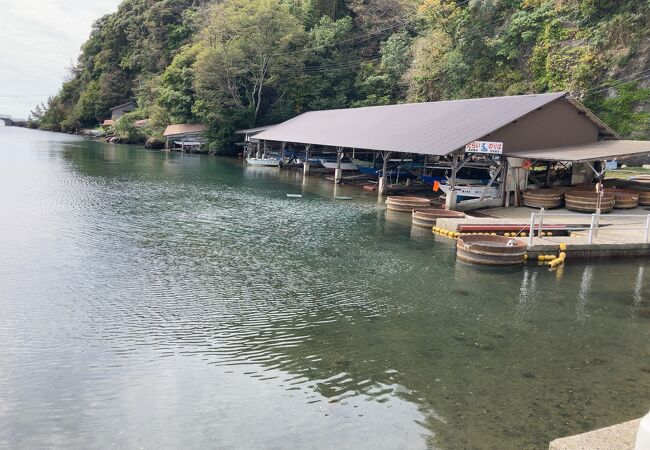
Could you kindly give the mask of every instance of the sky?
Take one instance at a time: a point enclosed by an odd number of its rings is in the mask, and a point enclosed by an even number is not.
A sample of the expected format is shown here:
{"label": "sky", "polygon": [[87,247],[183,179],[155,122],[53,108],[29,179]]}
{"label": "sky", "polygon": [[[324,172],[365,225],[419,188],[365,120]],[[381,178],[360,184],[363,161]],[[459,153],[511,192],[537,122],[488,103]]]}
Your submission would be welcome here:
{"label": "sky", "polygon": [[0,114],[8,114],[18,118],[26,118],[37,103],[46,101],[49,96],[56,94],[68,71],[77,58],[82,44],[89,36],[92,24],[95,20],[108,13],[115,12],[121,0],[0,0]]}

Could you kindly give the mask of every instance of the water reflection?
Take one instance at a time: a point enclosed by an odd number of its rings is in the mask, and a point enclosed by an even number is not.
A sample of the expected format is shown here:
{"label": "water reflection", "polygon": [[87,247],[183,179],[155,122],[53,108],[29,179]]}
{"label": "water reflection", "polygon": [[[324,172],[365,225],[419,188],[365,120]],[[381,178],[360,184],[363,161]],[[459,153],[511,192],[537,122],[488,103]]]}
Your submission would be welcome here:
{"label": "water reflection", "polygon": [[523,324],[531,313],[534,307],[535,297],[537,293],[537,282],[538,270],[532,270],[528,267],[523,268],[523,274],[519,294],[519,301],[517,307],[517,311],[519,319]]}
{"label": "water reflection", "polygon": [[644,266],[639,266],[638,271],[635,283],[634,292],[634,302],[635,306],[640,306],[644,301],[643,293],[644,271]]}
{"label": "water reflection", "polygon": [[[641,393],[650,389],[647,371],[649,329],[642,312],[648,300],[642,297],[648,279],[637,262],[585,266],[577,261],[568,263],[560,280],[545,267],[481,268],[454,261],[453,240],[414,235],[409,215],[387,215],[373,194],[338,185],[335,194],[354,197],[348,201],[332,200],[333,184],[317,177],[302,178],[302,173],[250,170],[238,161],[145,151],[121,146],[52,142],[50,160],[39,162],[40,147],[29,147],[30,165],[18,163],[26,154],[5,154],[0,179],[7,218],[0,239],[0,343],[0,390],[6,393],[0,413],[0,447],[87,446],[110,442],[120,446],[182,447],[233,446],[305,448],[317,442],[339,447],[542,448],[553,438],[631,418],[646,409]],[[34,183],[23,166],[39,172],[40,183]],[[576,311],[577,305],[589,303],[590,317]],[[290,200],[286,193],[303,192],[303,199]]]}
{"label": "water reflection", "polygon": [[593,266],[589,265],[584,267],[579,287],[579,291],[577,296],[576,311],[576,316],[578,321],[583,322],[590,316],[586,310],[592,287],[593,273]]}

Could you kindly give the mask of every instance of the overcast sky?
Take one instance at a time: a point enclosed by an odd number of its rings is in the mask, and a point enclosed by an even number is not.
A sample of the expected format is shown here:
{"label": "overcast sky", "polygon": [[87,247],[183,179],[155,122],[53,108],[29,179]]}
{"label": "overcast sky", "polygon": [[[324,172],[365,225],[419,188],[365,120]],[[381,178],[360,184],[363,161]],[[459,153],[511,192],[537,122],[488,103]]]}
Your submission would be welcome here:
{"label": "overcast sky", "polygon": [[0,113],[10,114],[18,118],[26,118],[34,106],[57,92],[66,73],[66,69],[76,60],[83,42],[87,39],[93,22],[105,14],[115,11],[121,0],[0,0]]}

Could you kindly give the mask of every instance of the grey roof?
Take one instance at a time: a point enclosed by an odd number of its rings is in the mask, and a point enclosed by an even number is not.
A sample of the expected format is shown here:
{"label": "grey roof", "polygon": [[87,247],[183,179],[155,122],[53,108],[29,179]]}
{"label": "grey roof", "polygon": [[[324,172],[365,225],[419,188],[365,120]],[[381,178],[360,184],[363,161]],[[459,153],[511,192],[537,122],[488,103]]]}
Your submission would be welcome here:
{"label": "grey roof", "polygon": [[622,158],[643,154],[650,154],[650,141],[609,140],[584,144],[535,150],[531,150],[508,152],[507,156],[541,160],[578,162],[579,161],[591,161],[607,159]]}
{"label": "grey roof", "polygon": [[500,128],[545,105],[566,96],[564,92],[554,93],[417,103],[308,112],[273,127],[256,135],[251,139],[321,145],[337,147],[438,155],[445,155]]}
{"label": "grey roof", "polygon": [[134,101],[130,101],[113,107],[108,110],[111,111],[112,111],[116,109],[124,107],[130,105],[134,105],[132,106],[137,107],[137,105]]}

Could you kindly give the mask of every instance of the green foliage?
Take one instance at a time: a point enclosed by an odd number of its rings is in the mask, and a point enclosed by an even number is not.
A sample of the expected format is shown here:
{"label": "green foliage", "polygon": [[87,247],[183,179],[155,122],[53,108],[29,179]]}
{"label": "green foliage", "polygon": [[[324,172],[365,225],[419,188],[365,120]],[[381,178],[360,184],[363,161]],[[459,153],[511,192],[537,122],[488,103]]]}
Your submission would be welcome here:
{"label": "green foliage", "polygon": [[135,121],[144,119],[142,111],[137,110],[123,115],[114,123],[113,128],[115,135],[119,138],[121,142],[128,143],[144,143],[147,137],[145,131],[144,126],[137,126]]}
{"label": "green foliage", "polygon": [[639,88],[637,82],[630,82],[624,83],[616,82],[612,84],[612,89],[616,91],[616,95],[602,99],[598,98],[594,98],[588,99],[588,103],[601,118],[616,131],[620,134],[628,137],[640,139],[646,137],[650,126],[650,112],[646,109],[638,109],[637,105],[645,103],[646,105],[650,100],[650,88]]}
{"label": "green foliage", "polygon": [[48,131],[62,131],[61,123],[65,120],[69,113],[58,96],[48,98],[46,107],[39,121],[39,128]]}
{"label": "green foliage", "polygon": [[[293,79],[302,66],[301,54],[293,51],[304,45],[306,37],[302,24],[280,0],[226,0],[210,7],[208,19],[201,35],[202,50],[197,54],[194,70],[196,97],[193,113],[205,123],[227,130],[256,125],[267,115],[277,108],[282,108]],[[226,133],[219,132],[214,134],[218,146],[228,143],[222,138]]]}
{"label": "green foliage", "polygon": [[171,65],[166,68],[161,77],[160,82],[160,88],[158,92],[158,102],[168,113],[171,120],[176,123],[180,123],[191,122],[194,118],[192,111],[193,106],[195,102],[194,81],[194,66],[198,56],[202,49],[201,45],[195,45],[186,47],[180,51],[172,61]]}
{"label": "green foliage", "polygon": [[412,56],[410,51],[413,39],[407,31],[401,31],[390,36],[381,46],[381,60],[379,66],[367,63],[362,65],[357,75],[355,83],[360,99],[353,102],[353,106],[364,106],[388,104],[396,102],[403,98],[406,90],[406,85],[402,78],[409,66]]}
{"label": "green foliage", "polygon": [[[44,129],[70,131],[93,126],[109,115],[109,108],[137,97],[140,113],[128,115],[114,127],[120,138],[129,142],[158,137],[169,123],[206,123],[211,150],[222,152],[232,148],[234,129],[280,122],[305,111],[370,105],[550,91],[567,91],[586,102],[625,137],[650,137],[647,110],[650,103],[647,92],[635,84],[614,84],[612,90],[593,89],[608,80],[630,79],[647,69],[650,33],[650,1],[578,0],[485,0],[479,1],[415,0],[124,0],[117,12],[97,20],[75,66],[59,93],[33,112],[31,123]],[[150,118],[147,127],[134,127],[135,116]]]}

